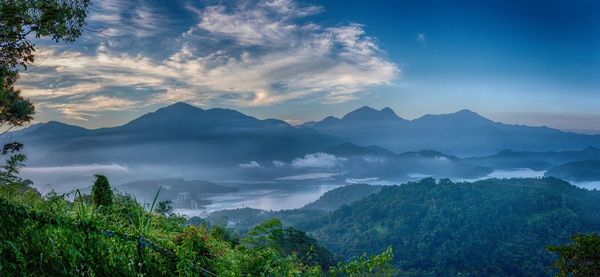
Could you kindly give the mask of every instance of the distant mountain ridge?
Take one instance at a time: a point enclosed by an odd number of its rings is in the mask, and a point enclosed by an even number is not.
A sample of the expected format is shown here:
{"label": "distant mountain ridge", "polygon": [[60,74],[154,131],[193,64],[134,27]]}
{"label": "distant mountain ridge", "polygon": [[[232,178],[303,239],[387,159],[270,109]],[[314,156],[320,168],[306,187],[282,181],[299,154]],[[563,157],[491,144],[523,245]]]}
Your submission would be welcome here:
{"label": "distant mountain ridge", "polygon": [[586,160],[580,161],[571,162],[556,166],[549,169],[544,175],[563,179],[568,180],[580,182],[596,182],[600,180],[600,160]]}
{"label": "distant mountain ridge", "polygon": [[25,129],[10,137],[24,142],[30,157],[29,165],[49,165],[117,162],[127,164],[176,162],[182,164],[199,164],[230,165],[253,160],[287,160],[339,144],[343,141],[333,136],[322,134],[310,128],[296,128],[280,120],[271,119],[260,120],[230,109],[201,109],[185,103],[177,103],[144,115],[121,126],[91,130],[76,126],[55,122],[36,125],[34,130]]}
{"label": "distant mountain ridge", "polygon": [[428,114],[413,120],[407,120],[397,116],[390,108],[385,108],[378,111],[368,107],[362,107],[345,115],[341,118],[327,117],[321,121],[311,122],[303,125],[359,145],[376,145],[395,152],[418,151],[422,149],[433,149],[449,154],[461,156],[483,156],[493,154],[505,149],[511,149],[517,151],[550,151],[579,149],[589,146],[600,147],[600,135],[576,134],[546,127],[533,127],[521,125],[510,125],[488,119],[470,110],[463,110],[448,114],[432,115]]}
{"label": "distant mountain ridge", "polygon": [[475,157],[463,159],[465,162],[478,165],[500,169],[505,169],[528,168],[536,170],[544,170],[557,165],[579,161],[596,160],[600,160],[600,148],[589,146],[580,150],[558,151],[545,151],[541,152],[529,151],[522,151],[504,150],[490,156],[480,157]]}
{"label": "distant mountain ridge", "polygon": [[[469,110],[462,110],[452,114],[428,115],[412,120],[401,119],[390,107],[378,110],[365,106],[351,112],[340,118],[328,117],[321,121],[294,127],[282,120],[272,119],[261,120],[230,109],[203,109],[180,102],[141,116],[121,126],[93,130],[53,121],[10,133],[4,136],[24,142],[30,155],[28,165],[45,165],[111,163],[133,164],[146,163],[176,163],[188,165],[204,165],[229,166],[256,161],[258,165],[275,161],[289,161],[310,153],[323,152],[338,156],[375,156],[408,159],[420,158],[458,161],[458,157],[481,156],[464,161],[480,162],[476,166],[497,165],[504,163],[508,167],[526,164],[531,168],[545,169],[555,165],[577,160],[591,160],[600,158],[600,136],[570,133],[545,127],[532,127],[495,122]],[[534,154],[538,152],[582,149],[589,146],[587,154],[581,155],[574,152]],[[528,157],[510,163],[511,152],[521,152]],[[557,158],[561,155],[570,157]]]}

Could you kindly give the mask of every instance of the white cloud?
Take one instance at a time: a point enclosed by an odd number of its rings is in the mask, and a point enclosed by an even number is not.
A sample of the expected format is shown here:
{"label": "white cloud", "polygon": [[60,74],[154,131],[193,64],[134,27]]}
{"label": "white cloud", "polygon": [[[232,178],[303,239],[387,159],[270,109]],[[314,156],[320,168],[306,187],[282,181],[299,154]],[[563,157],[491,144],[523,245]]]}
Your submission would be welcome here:
{"label": "white cloud", "polygon": [[351,184],[362,184],[369,183],[375,181],[376,181],[380,178],[376,177],[369,177],[367,178],[347,178],[345,181],[346,183]]}
{"label": "white cloud", "polygon": [[299,125],[303,123],[303,122],[297,119],[289,118],[284,119],[282,120],[291,125]]}
{"label": "white cloud", "polygon": [[319,152],[320,153],[316,153],[308,154],[301,158],[297,158],[292,161],[292,166],[298,168],[330,168],[335,167],[341,163],[347,161],[347,158],[341,157],[337,157],[333,155]]}
{"label": "white cloud", "polygon": [[54,109],[59,111],[68,118],[85,121],[89,117],[95,116],[98,111],[119,111],[132,109],[136,107],[138,103],[135,101],[121,98],[98,95],[82,100],[73,101],[66,103],[50,103],[42,102],[37,105],[40,107]]}
{"label": "white cloud", "polygon": [[76,172],[80,173],[111,172],[119,171],[120,172],[126,172],[130,170],[128,168],[117,164],[91,164],[87,165],[77,165],[54,167],[26,167],[22,169],[23,173],[29,174],[36,173],[52,174],[65,173],[71,173]]}
{"label": "white cloud", "polygon": [[239,167],[244,168],[260,168],[261,166],[258,162],[254,161],[249,161],[251,162],[239,164]]}
{"label": "white cloud", "polygon": [[286,163],[278,160],[274,160],[276,161],[272,161],[272,164],[276,167],[282,167],[286,165]]}
{"label": "white cloud", "polygon": [[326,179],[328,180],[333,178],[334,177],[339,175],[340,174],[324,172],[322,173],[311,173],[295,175],[288,176],[276,178],[275,180],[302,180],[321,179]]}
{"label": "white cloud", "polygon": [[168,20],[162,16],[160,11],[154,10],[154,5],[145,1],[111,0],[101,0],[93,3],[91,11],[88,17],[88,22],[91,26],[89,29],[99,32],[101,36],[112,38],[122,36],[142,38],[146,38],[150,36],[155,35],[168,28]]}
{"label": "white cloud", "polygon": [[416,39],[418,43],[425,45],[426,43],[426,37],[425,33],[419,33],[418,35],[417,33],[417,37]]}
{"label": "white cloud", "polygon": [[[59,109],[65,116],[83,120],[99,112],[123,109],[153,104],[166,104],[178,101],[185,101],[200,105],[221,104],[239,106],[251,106],[270,105],[296,99],[318,98],[326,102],[342,102],[357,98],[370,87],[388,84],[399,75],[400,69],[385,57],[375,40],[367,35],[361,25],[353,24],[328,27],[308,22],[309,16],[321,12],[321,7],[303,5],[291,0],[257,1],[240,1],[231,6],[218,5],[201,8],[188,7],[197,14],[197,23],[173,39],[172,45],[181,45],[177,50],[155,49],[149,52],[164,51],[158,56],[145,55],[144,49],[128,48],[125,53],[121,44],[136,40],[144,41],[163,39],[155,36],[148,38],[155,29],[160,29],[166,20],[148,5],[143,5],[127,20],[118,12],[127,2],[113,0],[99,2],[101,12],[92,15],[91,21],[108,25],[107,34],[95,48],[65,51],[55,48],[38,50],[35,66],[39,71],[23,77],[33,80],[22,85],[25,95],[36,101],[45,101],[42,107]],[[115,87],[137,90],[135,94],[114,93]],[[56,75],[78,82],[57,82]],[[97,101],[85,108],[77,108],[80,104],[93,100]],[[97,100],[107,100],[107,105],[101,105]],[[124,40],[115,39],[113,35],[124,36]],[[39,72],[51,72],[34,77]]]}
{"label": "white cloud", "polygon": [[380,157],[376,157],[366,156],[361,158],[366,162],[371,163],[383,163],[387,160],[385,159]]}
{"label": "white cloud", "polygon": [[60,97],[82,96],[82,95],[95,93],[103,87],[101,84],[95,83],[87,83],[83,82],[67,86],[56,87],[50,86],[46,88],[42,88],[26,86],[21,86],[25,96],[31,98],[38,100],[54,99]]}
{"label": "white cloud", "polygon": [[420,173],[408,173],[406,176],[406,177],[411,178],[426,178],[433,177],[433,175]]}

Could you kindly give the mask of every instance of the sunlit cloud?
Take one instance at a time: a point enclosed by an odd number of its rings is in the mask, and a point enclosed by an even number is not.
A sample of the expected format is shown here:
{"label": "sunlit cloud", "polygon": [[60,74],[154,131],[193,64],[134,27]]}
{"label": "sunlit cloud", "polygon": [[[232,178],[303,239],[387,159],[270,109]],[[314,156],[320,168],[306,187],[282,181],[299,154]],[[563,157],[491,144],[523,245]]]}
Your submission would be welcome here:
{"label": "sunlit cloud", "polygon": [[[97,8],[89,17],[93,25],[105,26],[103,35],[83,39],[84,47],[39,48],[34,70],[24,76],[21,86],[25,95],[40,103],[39,107],[58,109],[63,115],[72,119],[85,120],[100,112],[119,110],[183,101],[199,105],[265,106],[300,99],[319,99],[323,102],[336,103],[358,98],[371,87],[389,84],[400,75],[400,69],[386,57],[373,38],[367,35],[361,24],[337,25],[333,28],[310,22],[310,17],[321,12],[323,7],[302,4],[291,0],[259,1],[242,1],[229,5],[215,5],[202,7],[190,6],[181,7],[189,12],[190,24],[177,33],[170,32],[168,13],[163,15],[153,6],[143,2],[138,3],[139,7],[126,14],[121,11],[133,4],[126,1],[99,1]],[[161,49],[148,42],[155,41],[159,44],[172,39],[171,48]]]}
{"label": "sunlit cloud", "polygon": [[42,102],[37,106],[44,108],[48,108],[57,110],[64,114],[67,118],[85,121],[90,117],[94,117],[98,111],[117,111],[128,110],[136,107],[138,103],[136,101],[120,98],[99,95],[81,100],[71,101],[67,103],[52,103]]}

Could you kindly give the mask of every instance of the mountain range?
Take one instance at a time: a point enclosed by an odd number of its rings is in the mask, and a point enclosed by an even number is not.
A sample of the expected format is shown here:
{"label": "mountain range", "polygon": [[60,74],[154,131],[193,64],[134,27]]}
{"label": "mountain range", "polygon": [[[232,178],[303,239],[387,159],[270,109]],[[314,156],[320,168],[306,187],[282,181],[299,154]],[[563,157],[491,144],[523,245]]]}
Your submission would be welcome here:
{"label": "mountain range", "polygon": [[[143,179],[169,177],[203,179],[228,178],[263,180],[304,180],[308,178],[330,178],[344,180],[348,178],[381,178],[389,180],[406,180],[428,176],[439,178],[483,178],[495,169],[527,168],[542,170],[565,163],[583,160],[600,160],[600,135],[575,134],[545,127],[532,127],[495,122],[468,110],[442,115],[426,115],[414,120],[403,119],[389,108],[377,110],[364,106],[340,118],[328,117],[320,121],[293,126],[281,120],[271,119],[261,120],[230,109],[203,109],[184,103],[177,103],[144,115],[121,126],[96,129],[88,129],[55,121],[33,125],[27,128],[6,134],[1,138],[5,141],[14,140],[24,142],[29,159],[26,165],[36,167],[50,167],[95,164],[116,164],[128,167],[155,166],[172,167],[165,171],[173,174],[166,176],[153,168],[144,172]],[[184,167],[189,168],[189,172],[175,172]],[[149,171],[155,176],[146,176]]]}
{"label": "mountain range", "polygon": [[450,114],[432,115],[428,114],[413,120],[407,120],[398,116],[389,108],[378,110],[365,106],[349,113],[341,118],[327,117],[317,122],[309,122],[301,126],[312,128],[326,134],[332,135],[353,143],[361,145],[377,145],[395,152],[414,151],[425,149],[434,149],[445,153],[462,156],[475,156],[490,155],[506,149],[518,151],[538,151],[571,150],[580,149],[589,146],[600,146],[600,136],[572,133],[546,127],[535,127],[520,125],[512,125],[493,121],[469,110],[463,110]]}
{"label": "mountain range", "polygon": [[229,109],[213,109],[205,110],[183,103],[177,103],[144,115],[122,126],[92,130],[57,122],[50,122],[25,129],[11,135],[13,139],[21,141],[27,145],[30,158],[29,163],[35,165],[54,165],[97,163],[150,164],[163,163],[192,165],[197,164],[228,165],[253,160],[281,160],[293,158],[339,144],[343,141],[330,135],[323,134],[308,128],[296,128],[283,121],[271,119],[260,120]]}

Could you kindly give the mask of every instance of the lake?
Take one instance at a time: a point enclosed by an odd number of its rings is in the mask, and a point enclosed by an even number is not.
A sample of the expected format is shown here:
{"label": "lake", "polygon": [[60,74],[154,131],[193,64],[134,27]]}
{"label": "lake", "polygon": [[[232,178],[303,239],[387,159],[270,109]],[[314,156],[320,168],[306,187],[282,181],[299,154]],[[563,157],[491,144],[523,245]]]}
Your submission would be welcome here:
{"label": "lake", "polygon": [[326,192],[346,184],[336,184],[330,183],[287,186],[289,184],[282,184],[278,189],[277,184],[264,184],[267,188],[261,187],[260,183],[251,185],[239,186],[241,190],[237,192],[214,195],[206,198],[213,203],[204,207],[206,208],[201,210],[179,209],[174,210],[176,213],[188,216],[205,216],[209,213],[216,211],[226,209],[247,208],[253,208],[265,210],[280,210],[300,208],[307,204],[316,200]]}

